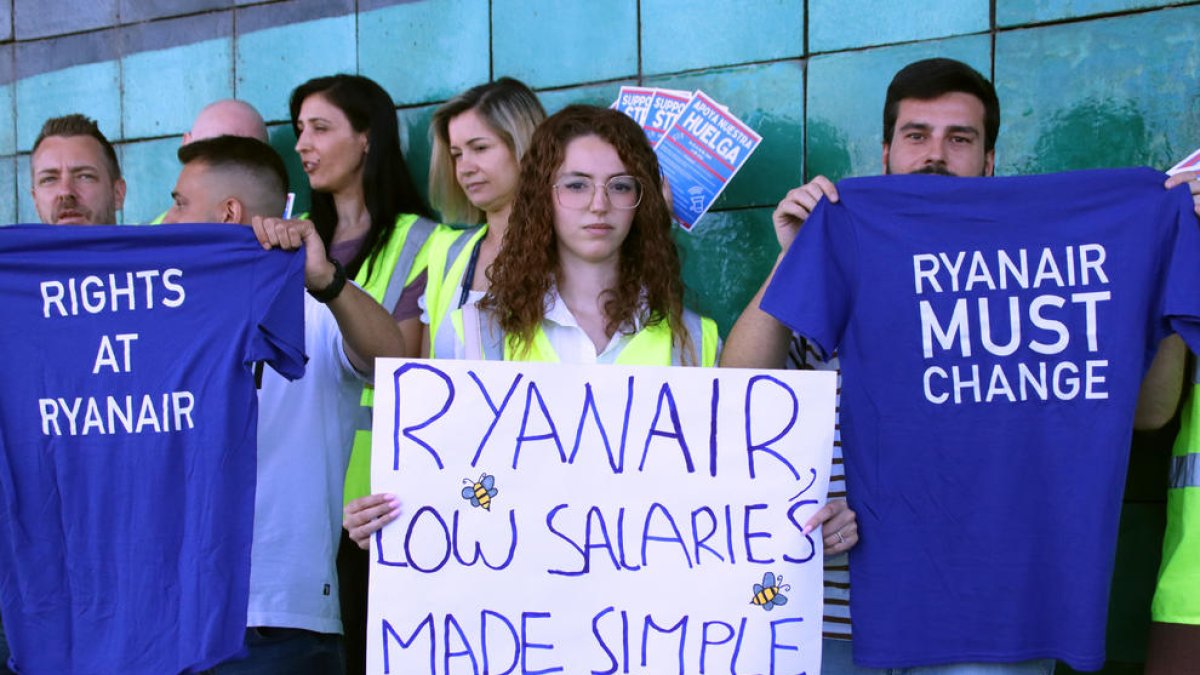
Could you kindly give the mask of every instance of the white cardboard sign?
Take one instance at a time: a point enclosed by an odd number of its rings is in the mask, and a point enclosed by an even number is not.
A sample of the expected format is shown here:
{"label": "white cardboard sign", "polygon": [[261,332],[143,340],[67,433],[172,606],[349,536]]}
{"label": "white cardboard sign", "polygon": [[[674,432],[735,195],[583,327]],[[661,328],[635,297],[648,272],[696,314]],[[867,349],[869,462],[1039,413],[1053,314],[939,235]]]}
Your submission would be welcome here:
{"label": "white cardboard sign", "polygon": [[804,536],[801,527],[825,501],[834,428],[834,373],[541,364],[509,362],[381,360],[376,369],[372,491],[398,494],[403,514],[372,539],[367,668],[370,673],[819,673],[822,614],[822,559],[820,531]]}

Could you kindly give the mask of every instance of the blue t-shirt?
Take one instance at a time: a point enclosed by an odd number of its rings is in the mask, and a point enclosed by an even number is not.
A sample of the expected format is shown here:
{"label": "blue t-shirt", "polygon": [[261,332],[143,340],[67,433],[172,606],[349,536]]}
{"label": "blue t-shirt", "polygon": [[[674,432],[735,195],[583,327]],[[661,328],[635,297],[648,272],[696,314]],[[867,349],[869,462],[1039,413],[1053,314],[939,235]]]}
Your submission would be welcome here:
{"label": "blue t-shirt", "polygon": [[244,639],[255,487],[257,406],[252,363],[263,359],[289,378],[303,375],[303,255],[262,250],[248,227],[208,224],[149,228],[18,226],[0,228],[0,352],[5,358],[0,398],[0,603],[14,664],[24,673],[175,673],[206,668],[240,651]]}
{"label": "blue t-shirt", "polygon": [[1164,175],[1145,168],[1012,178],[882,177],[845,180],[838,187],[840,202],[819,204],[780,265],[762,308],[841,359],[843,438],[849,500],[858,516],[862,540],[851,553],[855,658],[863,666],[900,667],[962,662],[1006,662],[1055,657],[1083,670],[1099,668],[1104,660],[1105,616],[1135,403],[1141,380],[1160,340],[1175,329],[1194,347],[1200,346],[1200,229],[1185,189],[1163,190]]}

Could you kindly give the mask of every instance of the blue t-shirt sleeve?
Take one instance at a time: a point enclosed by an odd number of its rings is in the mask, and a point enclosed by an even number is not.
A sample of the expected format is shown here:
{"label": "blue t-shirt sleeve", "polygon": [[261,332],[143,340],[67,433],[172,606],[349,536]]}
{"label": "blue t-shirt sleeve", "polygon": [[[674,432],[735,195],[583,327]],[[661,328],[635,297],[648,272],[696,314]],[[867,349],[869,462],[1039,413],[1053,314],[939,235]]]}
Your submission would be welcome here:
{"label": "blue t-shirt sleeve", "polygon": [[1171,329],[1180,334],[1194,352],[1200,353],[1200,220],[1195,215],[1190,193],[1186,186],[1182,185],[1171,190],[1170,203],[1175,209],[1174,217],[1178,220],[1169,261],[1166,268],[1165,295],[1163,315],[1170,323]]}
{"label": "blue t-shirt sleeve", "polygon": [[815,208],[781,262],[761,304],[762,309],[815,344],[825,360],[841,345],[852,308],[857,277],[854,229],[848,211],[841,202],[835,204],[823,199]]}
{"label": "blue t-shirt sleeve", "polygon": [[252,298],[252,319],[257,328],[252,334],[246,358],[247,362],[266,361],[281,375],[292,380],[300,378],[305,370],[304,311],[304,251],[287,252],[276,249],[263,252],[256,264],[255,278],[257,282]]}

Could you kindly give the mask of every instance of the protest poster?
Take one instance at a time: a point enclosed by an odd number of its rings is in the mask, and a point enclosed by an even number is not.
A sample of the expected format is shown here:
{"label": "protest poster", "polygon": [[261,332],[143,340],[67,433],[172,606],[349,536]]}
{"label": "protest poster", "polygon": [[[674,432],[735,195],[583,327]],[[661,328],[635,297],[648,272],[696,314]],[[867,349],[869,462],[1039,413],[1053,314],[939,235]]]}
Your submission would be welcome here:
{"label": "protest poster", "polygon": [[175,224],[152,228],[18,225],[0,228],[0,303],[7,319],[0,323],[0,347],[7,356],[5,385],[0,388],[0,457],[4,485],[1,503],[0,598],[5,634],[18,673],[173,673],[202,671],[240,652],[245,638],[255,506],[258,402],[252,361],[263,360],[289,378],[304,374],[304,255],[262,248],[250,228],[225,224]]}
{"label": "protest poster", "polygon": [[399,517],[372,538],[367,660],[369,673],[819,673],[823,585],[820,531],[805,535],[801,527],[825,501],[834,431],[835,375],[827,372],[597,366],[505,362],[384,360],[377,362],[371,491],[396,493],[404,506]]}
{"label": "protest poster", "polygon": [[655,94],[655,89],[642,87],[624,86],[620,88],[618,96],[612,107],[617,110],[624,113],[636,121],[640,125],[644,125],[651,102]]}
{"label": "protest poster", "polygon": [[690,230],[710,207],[761,141],[761,136],[747,126],[701,91],[697,91],[659,142],[656,149],[662,169],[669,179],[673,201],[673,215],[686,230]]}
{"label": "protest poster", "polygon": [[1167,170],[1168,175],[1174,175],[1186,171],[1200,171],[1200,149],[1197,149],[1186,158]]}
{"label": "protest poster", "polygon": [[666,131],[674,122],[682,110],[686,107],[692,96],[692,92],[660,89],[656,89],[654,95],[649,104],[645,120],[642,125],[652,146],[657,147]]}

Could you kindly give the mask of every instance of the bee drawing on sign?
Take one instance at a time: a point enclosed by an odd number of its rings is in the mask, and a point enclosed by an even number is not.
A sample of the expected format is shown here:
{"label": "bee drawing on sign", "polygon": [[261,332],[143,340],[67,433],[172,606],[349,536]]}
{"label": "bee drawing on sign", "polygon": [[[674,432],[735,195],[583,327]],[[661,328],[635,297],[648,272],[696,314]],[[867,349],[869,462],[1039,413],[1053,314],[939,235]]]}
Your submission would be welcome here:
{"label": "bee drawing on sign", "polygon": [[480,507],[490,512],[491,500],[497,495],[498,491],[494,486],[496,477],[485,473],[480,476],[479,480],[474,482],[467,478],[462,481],[470,487],[464,487],[461,492],[463,499],[469,500],[473,507]]}
{"label": "bee drawing on sign", "polygon": [[788,598],[780,590],[790,590],[790,585],[782,585],[783,577],[777,577],[771,572],[765,572],[761,584],[754,584],[753,588],[754,594],[751,600],[751,604],[760,606],[766,611],[770,611],[776,606],[786,605]]}

